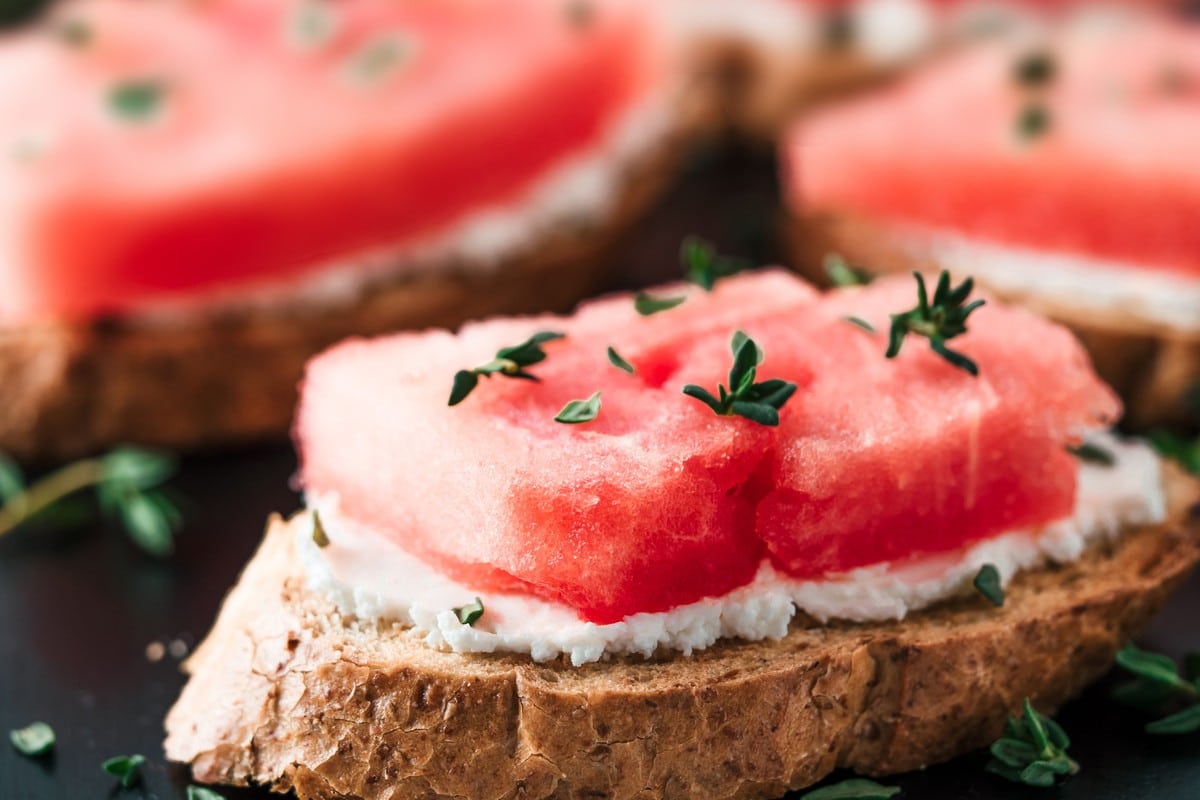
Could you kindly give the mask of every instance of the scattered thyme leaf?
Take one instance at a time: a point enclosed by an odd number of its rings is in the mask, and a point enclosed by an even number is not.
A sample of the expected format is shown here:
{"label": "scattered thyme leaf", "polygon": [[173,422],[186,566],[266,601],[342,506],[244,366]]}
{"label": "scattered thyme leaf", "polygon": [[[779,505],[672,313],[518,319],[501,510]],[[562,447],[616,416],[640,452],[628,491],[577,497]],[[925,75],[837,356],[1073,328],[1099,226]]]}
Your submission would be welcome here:
{"label": "scattered thyme leaf", "polygon": [[136,754],[127,756],[117,756],[104,761],[101,766],[104,771],[118,778],[123,788],[131,788],[142,780],[141,769],[146,760],[143,755]]}
{"label": "scattered thyme leaf", "polygon": [[1200,682],[1192,674],[1199,667],[1195,653],[1185,659],[1185,667],[1183,676],[1174,661],[1166,655],[1142,650],[1133,645],[1128,645],[1118,652],[1116,659],[1118,665],[1135,676],[1133,681],[1117,687],[1113,693],[1115,699],[1148,713],[1160,715],[1169,711],[1168,715],[1146,725],[1145,731],[1154,734],[1184,734],[1200,730]]}
{"label": "scattered thyme leaf", "polygon": [[478,385],[480,377],[489,377],[496,375],[512,378],[537,381],[537,377],[524,369],[541,362],[547,357],[542,345],[548,342],[565,338],[565,334],[552,331],[542,331],[535,334],[520,344],[498,350],[494,359],[474,369],[458,371],[454,377],[448,405],[454,406],[462,402]]}
{"label": "scattered thyme leaf", "polygon": [[902,791],[899,787],[885,786],[870,780],[859,778],[852,778],[827,786],[810,791],[800,796],[799,800],[888,800]]}
{"label": "scattered thyme leaf", "polygon": [[1067,447],[1068,452],[1083,462],[1092,463],[1107,467],[1114,467],[1117,460],[1113,452],[1099,445],[1089,442],[1084,442],[1076,446]]}
{"label": "scattered thyme leaf", "polygon": [[996,607],[1003,607],[1005,599],[1005,594],[1001,583],[1000,574],[995,565],[989,563],[982,566],[973,580],[973,585],[978,591],[982,595]]}
{"label": "scattered thyme leaf", "polygon": [[695,236],[688,236],[683,240],[680,250],[680,260],[689,281],[700,286],[707,291],[711,291],[720,279],[734,275],[749,268],[750,263],[742,259],[719,255],[710,242]]}
{"label": "scattered thyme leaf", "polygon": [[24,728],[11,730],[9,734],[10,741],[21,754],[28,757],[39,757],[47,754],[54,748],[56,741],[55,731],[47,724],[39,721],[35,722]]}
{"label": "scattered thyme leaf", "polygon": [[779,411],[797,389],[796,384],[777,379],[760,382],[755,382],[758,366],[762,363],[764,355],[762,349],[742,331],[736,331],[732,338],[733,365],[729,374],[729,388],[718,384],[719,398],[698,385],[688,384],[683,389],[683,393],[702,402],[717,414],[724,416],[740,416],[766,426],[777,426],[779,421]]}
{"label": "scattered thyme leaf", "polygon": [[1161,430],[1154,430],[1149,433],[1150,441],[1158,452],[1165,457],[1175,460],[1186,470],[1200,476],[1200,437],[1189,440],[1178,434]]}
{"label": "scattered thyme leaf", "polygon": [[111,114],[119,120],[132,123],[143,123],[157,116],[164,104],[166,93],[166,87],[161,81],[150,78],[140,78],[118,83],[109,90],[106,103]]}
{"label": "scattered thyme leaf", "polygon": [[188,785],[186,793],[186,800],[225,800],[224,796],[216,791],[206,787],[195,785]]}
{"label": "scattered thyme leaf", "polygon": [[898,355],[906,337],[911,334],[927,337],[932,350],[954,366],[964,370],[974,376],[978,376],[978,367],[971,359],[946,347],[945,341],[967,332],[966,321],[970,314],[986,302],[980,298],[964,305],[973,288],[973,279],[968,277],[957,287],[951,288],[949,272],[943,270],[939,276],[932,303],[929,302],[923,276],[917,272],[913,273],[918,285],[918,304],[914,309],[897,314],[892,314],[889,341],[886,357],[893,358]]}
{"label": "scattered thyme leaf", "polygon": [[94,32],[88,21],[80,18],[67,18],[55,25],[53,29],[54,36],[60,41],[72,48],[82,48],[87,46],[93,41]]}
{"label": "scattered thyme leaf", "polygon": [[413,57],[414,47],[409,40],[394,34],[385,34],[368,42],[357,52],[351,56],[346,65],[346,72],[354,83],[364,86],[376,85],[382,82]]}
{"label": "scattered thyme leaf", "polygon": [[1014,65],[1013,72],[1013,79],[1020,87],[1031,88],[1042,87],[1052,83],[1056,76],[1056,63],[1052,54],[1048,51],[1040,50],[1024,54]]}
{"label": "scattered thyme leaf", "polygon": [[1022,106],[1015,123],[1015,132],[1018,139],[1023,142],[1030,142],[1046,134],[1051,126],[1052,119],[1048,108],[1042,103],[1035,101],[1031,101]]}
{"label": "scattered thyme leaf", "polygon": [[590,0],[566,0],[564,7],[565,18],[572,26],[581,29],[589,27],[595,16],[595,8]]}
{"label": "scattered thyme leaf", "polygon": [[599,413],[601,408],[600,392],[598,390],[585,400],[570,400],[554,418],[555,421],[566,424],[580,424],[595,420]]}
{"label": "scattered thyme leaf", "polygon": [[317,50],[329,42],[337,31],[338,19],[334,7],[325,0],[304,0],[293,9],[286,19],[285,36],[289,44],[300,50],[309,52]]}
{"label": "scattered thyme leaf", "polygon": [[1070,741],[1065,732],[1054,720],[1036,711],[1027,697],[1024,702],[1024,712],[1021,718],[1010,717],[1006,725],[1005,734],[991,746],[992,759],[986,767],[988,771],[1015,782],[1038,787],[1051,787],[1060,779],[1076,774],[1080,766],[1066,754]]}
{"label": "scattered thyme leaf", "polygon": [[841,319],[846,322],[851,324],[871,334],[877,333],[875,327],[870,323],[858,317],[852,316],[846,316]]}
{"label": "scattered thyme leaf", "polygon": [[868,272],[852,267],[839,253],[828,253],[823,260],[823,268],[830,281],[834,286],[841,287],[857,286],[869,284],[873,278]]}
{"label": "scattered thyme leaf", "polygon": [[607,347],[607,354],[609,362],[614,366],[630,374],[633,374],[637,371],[633,364],[632,364],[620,356],[612,346]]}
{"label": "scattered thyme leaf", "polygon": [[315,508],[312,512],[312,541],[320,548],[327,548],[330,544],[330,540],[324,527],[318,511]]}
{"label": "scattered thyme leaf", "polygon": [[687,300],[686,295],[667,297],[655,297],[643,291],[636,294],[634,300],[635,309],[640,316],[648,316],[677,307]]}
{"label": "scattered thyme leaf", "polygon": [[478,620],[483,616],[485,609],[481,599],[476,597],[474,603],[453,609],[456,616],[461,624],[473,627]]}

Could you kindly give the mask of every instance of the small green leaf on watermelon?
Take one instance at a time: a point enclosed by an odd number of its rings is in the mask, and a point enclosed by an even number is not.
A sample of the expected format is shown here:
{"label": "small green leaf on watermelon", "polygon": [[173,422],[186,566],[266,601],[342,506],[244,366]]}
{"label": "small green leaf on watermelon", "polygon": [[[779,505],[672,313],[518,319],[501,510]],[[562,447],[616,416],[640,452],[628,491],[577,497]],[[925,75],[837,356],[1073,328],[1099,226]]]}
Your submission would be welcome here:
{"label": "small green leaf on watermelon", "polygon": [[777,426],[779,422],[779,411],[796,390],[796,384],[777,379],[756,383],[757,370],[764,358],[764,351],[742,331],[736,331],[732,336],[733,365],[729,374],[729,388],[722,384],[718,385],[718,396],[699,386],[690,384],[683,387],[683,393],[702,402],[718,415],[727,416],[737,415],[766,426]]}
{"label": "small green leaf on watermelon", "polygon": [[876,330],[872,324],[856,316],[846,316],[841,319],[846,322],[851,324],[871,334],[876,333]]}
{"label": "small green leaf on watermelon", "polygon": [[483,616],[485,609],[481,599],[476,597],[474,603],[453,609],[456,616],[461,624],[473,627],[478,620]]}
{"label": "small green leaf on watermelon", "polygon": [[609,346],[607,350],[608,361],[614,366],[630,374],[633,374],[637,371],[633,364],[632,364],[619,355],[613,347]]}
{"label": "small green leaf on watermelon", "polygon": [[1018,114],[1015,125],[1015,132],[1019,140],[1023,142],[1029,142],[1042,136],[1047,133],[1051,126],[1051,116],[1047,107],[1039,102],[1027,102],[1021,109]]}
{"label": "small green leaf on watermelon", "polygon": [[718,280],[744,271],[750,267],[750,262],[741,259],[718,254],[713,245],[707,241],[695,236],[688,236],[681,242],[680,259],[688,280],[710,292]]}
{"label": "small green leaf on watermelon", "polygon": [[107,106],[112,115],[123,122],[140,123],[146,122],[158,116],[164,104],[166,93],[166,87],[160,80],[145,78],[131,80],[120,83],[110,89],[107,98]]}
{"label": "small green leaf on watermelon", "polygon": [[146,760],[143,755],[136,754],[127,756],[117,756],[104,761],[101,766],[104,771],[120,779],[120,785],[124,788],[130,788],[141,781],[141,769]]}
{"label": "small green leaf on watermelon", "polygon": [[1013,79],[1020,86],[1028,88],[1042,87],[1053,82],[1057,72],[1056,63],[1052,54],[1047,51],[1039,50],[1027,53],[1020,57],[1014,65],[1013,72]]}
{"label": "small green leaf on watermelon", "polygon": [[327,548],[330,544],[330,540],[322,522],[318,511],[315,508],[312,512],[312,541],[320,548]]}
{"label": "small green leaf on watermelon", "polygon": [[677,307],[687,300],[687,296],[656,297],[645,292],[638,292],[635,296],[634,303],[635,309],[640,316],[648,316]]}
{"label": "small green leaf on watermelon", "polygon": [[536,333],[520,344],[499,349],[494,359],[485,364],[470,370],[460,370],[455,374],[448,404],[454,406],[462,402],[478,385],[478,378],[499,375],[511,378],[528,380],[537,382],[538,378],[523,368],[545,361],[546,354],[542,347],[545,343],[566,338],[564,333],[552,331],[542,331]]}
{"label": "small green leaf on watermelon", "polygon": [[932,350],[951,364],[974,376],[978,376],[978,367],[971,359],[944,346],[946,341],[967,332],[966,321],[970,314],[986,302],[980,299],[965,303],[973,288],[973,279],[968,277],[957,287],[951,288],[949,271],[943,270],[939,277],[932,303],[929,302],[923,276],[917,272],[913,273],[917,281],[918,303],[914,309],[893,315],[889,334],[889,346],[885,354],[887,358],[895,358],[900,352],[906,337],[911,334],[926,337]]}
{"label": "small green leaf on watermelon", "polygon": [[11,730],[9,736],[14,747],[23,755],[29,757],[39,757],[47,754],[54,748],[56,741],[55,731],[47,724],[39,721],[35,722],[24,728]]}
{"label": "small green leaf on watermelon", "polygon": [[578,424],[593,421],[598,415],[601,408],[600,392],[598,390],[585,400],[570,400],[554,418],[558,422],[568,424]]}
{"label": "small green leaf on watermelon", "polygon": [[87,20],[77,17],[64,19],[53,27],[53,31],[55,38],[72,48],[83,48],[89,45],[94,37],[94,31]]}
{"label": "small green leaf on watermelon", "polygon": [[406,38],[395,34],[385,34],[375,38],[364,45],[359,51],[352,55],[346,65],[346,73],[355,84],[362,86],[370,86],[379,84],[388,78],[404,64],[412,60],[415,48],[412,42]]}
{"label": "small green leaf on watermelon", "polygon": [[974,587],[996,607],[1004,606],[1005,596],[998,569],[991,563],[982,565],[973,581]]}
{"label": "small green leaf on watermelon", "polygon": [[837,287],[845,287],[866,285],[871,282],[872,277],[868,272],[852,267],[839,253],[828,253],[823,260],[823,267],[826,274],[833,285]]}
{"label": "small green leaf on watermelon", "polygon": [[1101,446],[1091,442],[1084,442],[1076,446],[1068,446],[1067,451],[1081,461],[1108,467],[1116,466],[1116,457],[1113,452]]}
{"label": "small green leaf on watermelon", "polygon": [[834,784],[810,791],[802,795],[799,800],[887,800],[902,792],[899,787],[888,786],[882,785],[870,780],[858,778],[852,778]]}
{"label": "small green leaf on watermelon", "polygon": [[309,52],[318,50],[329,42],[337,31],[338,19],[334,7],[326,0],[305,0],[293,8],[286,20],[285,37],[289,44],[299,50]]}

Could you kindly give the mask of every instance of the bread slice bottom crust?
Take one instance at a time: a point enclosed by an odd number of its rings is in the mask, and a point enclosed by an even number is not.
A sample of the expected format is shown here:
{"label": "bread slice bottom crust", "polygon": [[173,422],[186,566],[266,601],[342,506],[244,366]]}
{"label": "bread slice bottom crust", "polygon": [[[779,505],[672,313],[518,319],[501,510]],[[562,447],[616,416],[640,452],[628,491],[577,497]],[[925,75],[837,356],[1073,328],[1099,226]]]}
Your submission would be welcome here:
{"label": "bread slice bottom crust", "polygon": [[213,630],[186,664],[191,680],[167,718],[166,756],[190,764],[197,781],[260,785],[310,798],[498,800],[502,798],[776,798],[843,767],[874,776],[909,771],[988,745],[1026,696],[1050,712],[1108,669],[1117,649],[1146,623],[1200,558],[1200,485],[1168,468],[1169,521],[1125,533],[1113,546],[1091,550],[1077,563],[1019,574],[998,610],[978,596],[948,601],[896,623],[819,625],[797,619],[783,641],[723,641],[690,657],[667,653],[656,659],[620,658],[576,668],[564,662],[534,663],[526,656],[457,654],[430,649],[412,629],[341,617],[326,599],[307,591],[294,549],[296,526],[310,526],[308,515],[270,520],[264,543],[228,597]]}
{"label": "bread slice bottom crust", "polygon": [[[987,288],[1010,302],[1020,304],[1070,327],[1088,350],[1098,373],[1116,389],[1126,403],[1126,421],[1138,430],[1161,424],[1200,425],[1200,410],[1190,406],[1191,393],[1200,391],[1200,330],[1188,331],[1149,324],[1145,319],[1123,313],[1119,308],[1104,314],[1092,313],[1038,292],[1036,285],[1019,294]],[[843,213],[814,213],[791,218],[785,224],[785,238],[792,262],[802,274],[821,285],[829,284],[822,265],[828,253],[838,253],[854,266],[876,274],[945,268],[956,273],[956,264],[938,262],[933,251],[921,256],[911,242],[900,242],[886,225],[868,217]]]}

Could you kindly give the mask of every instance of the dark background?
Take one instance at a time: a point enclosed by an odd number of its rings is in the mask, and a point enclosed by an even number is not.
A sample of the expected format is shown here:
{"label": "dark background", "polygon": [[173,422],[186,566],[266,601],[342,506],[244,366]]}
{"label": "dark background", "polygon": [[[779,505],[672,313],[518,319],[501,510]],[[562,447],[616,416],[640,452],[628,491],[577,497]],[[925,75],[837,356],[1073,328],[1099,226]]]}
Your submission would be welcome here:
{"label": "dark background", "polygon": [[[146,658],[147,645],[181,640],[190,647],[208,630],[224,594],[256,547],[268,513],[293,511],[300,503],[288,484],[296,465],[290,446],[280,444],[236,453],[199,455],[185,459],[174,485],[184,496],[187,523],[172,557],[161,562],[140,554],[116,528],[100,525],[72,531],[21,530],[0,541],[0,733],[39,719],[53,725],[59,739],[53,758],[29,760],[0,740],[0,800],[73,800],[110,797],[183,798],[189,777],[186,768],[167,765],[161,756],[162,720],[183,684],[178,658],[168,655],[155,663]],[[983,771],[985,752],[885,782],[899,784],[911,800],[1003,800],[1032,797],[1095,800],[1145,798],[1200,799],[1200,735],[1154,738],[1140,732],[1145,719],[1107,699],[1115,678],[1111,676],[1065,708],[1058,718],[1075,740],[1071,752],[1084,771],[1059,789],[1039,790],[1009,784]],[[614,286],[633,286],[679,275],[676,254],[682,235],[694,231],[718,241],[724,249],[767,262],[775,257],[771,234],[777,218],[770,156],[759,153],[698,153],[692,170],[662,208],[630,239],[638,244],[615,262]],[[1193,578],[1142,639],[1142,645],[1179,657],[1185,650],[1200,651],[1200,578]],[[144,786],[124,791],[99,766],[107,757],[133,753],[147,755]],[[228,800],[269,797],[265,791],[220,789]]]}

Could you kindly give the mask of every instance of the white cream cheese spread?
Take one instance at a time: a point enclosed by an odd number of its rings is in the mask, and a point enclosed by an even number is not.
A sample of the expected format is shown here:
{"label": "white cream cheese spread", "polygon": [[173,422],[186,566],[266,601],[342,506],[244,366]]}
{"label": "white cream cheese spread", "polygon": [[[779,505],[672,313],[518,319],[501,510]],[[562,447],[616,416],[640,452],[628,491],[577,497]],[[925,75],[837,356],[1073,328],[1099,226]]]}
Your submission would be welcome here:
{"label": "white cream cheese spread", "polygon": [[[1090,543],[1115,538],[1124,527],[1160,522],[1166,514],[1159,459],[1147,446],[1098,433],[1089,439],[1117,456],[1113,466],[1081,462],[1075,514],[1038,530],[1009,532],[952,554],[897,564],[880,564],[813,580],[790,579],[764,563],[753,582],[721,597],[709,598],[664,612],[635,614],[613,624],[599,625],[582,620],[568,606],[523,595],[484,593],[455,582],[340,512],[336,497],[308,498],[318,511],[330,543],[321,549],[313,541],[309,525],[296,526],[296,546],[311,589],[329,597],[346,616],[397,621],[422,631],[429,646],[461,652],[519,652],[543,662],[566,654],[576,666],[614,654],[650,655],[660,647],[690,654],[723,638],[782,639],[797,609],[819,620],[873,621],[903,618],[909,612],[972,589],[971,582],[983,564],[994,564],[1005,584],[1020,570],[1078,559]],[[473,627],[460,623],[453,609],[470,604],[480,594],[486,611]]]}

